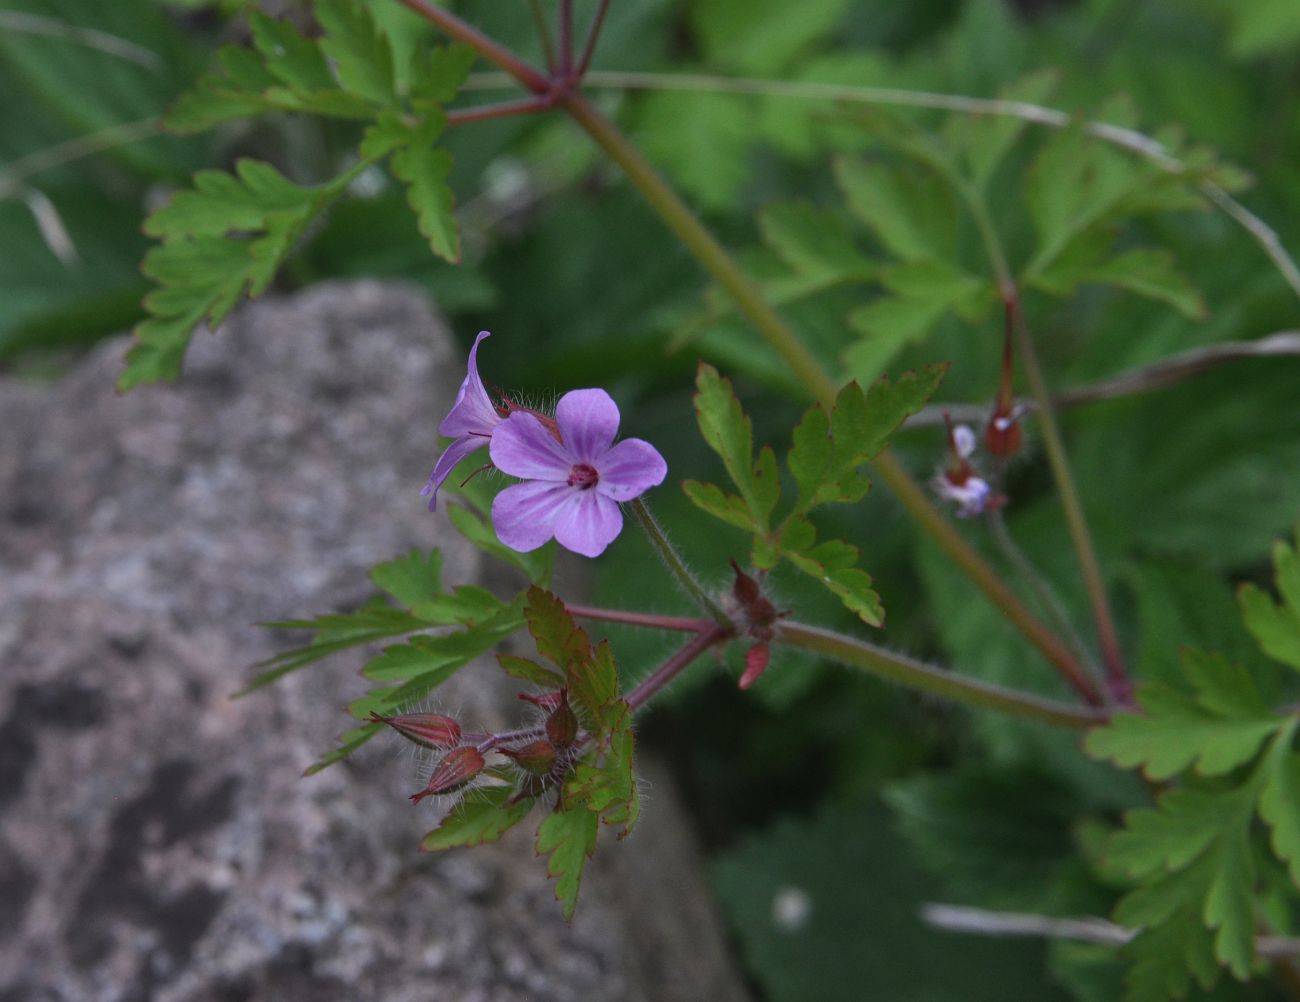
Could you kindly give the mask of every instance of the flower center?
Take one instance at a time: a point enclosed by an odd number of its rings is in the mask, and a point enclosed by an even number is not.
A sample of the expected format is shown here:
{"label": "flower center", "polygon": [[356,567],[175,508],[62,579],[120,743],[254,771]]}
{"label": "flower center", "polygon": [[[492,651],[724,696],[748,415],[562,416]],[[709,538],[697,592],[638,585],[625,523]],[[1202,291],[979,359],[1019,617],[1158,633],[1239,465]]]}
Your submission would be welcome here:
{"label": "flower center", "polygon": [[572,466],[567,482],[569,486],[576,487],[580,490],[588,490],[596,486],[599,481],[599,475],[597,470],[589,464],[579,463]]}

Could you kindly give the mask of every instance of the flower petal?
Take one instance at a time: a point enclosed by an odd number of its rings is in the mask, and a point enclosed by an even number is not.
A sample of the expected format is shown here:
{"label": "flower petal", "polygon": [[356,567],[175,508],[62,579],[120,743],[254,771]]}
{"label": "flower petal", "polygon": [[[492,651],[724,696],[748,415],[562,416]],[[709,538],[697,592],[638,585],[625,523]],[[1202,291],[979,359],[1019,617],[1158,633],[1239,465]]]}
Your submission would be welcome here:
{"label": "flower petal", "polygon": [[500,424],[492,435],[490,450],[492,461],[497,468],[506,474],[524,479],[557,482],[567,481],[575,461],[566,448],[555,439],[535,415],[525,412],[515,412]]}
{"label": "flower petal", "polygon": [[421,491],[421,496],[430,496],[428,511],[436,511],[437,492],[459,461],[471,453],[489,444],[489,438],[478,435],[468,435],[451,442],[439,457],[427,483]]}
{"label": "flower petal", "polygon": [[639,439],[628,439],[620,442],[607,451],[598,463],[599,481],[595,490],[606,497],[619,502],[631,500],[649,489],[663,482],[667,471],[666,462],[658,451],[649,443]]}
{"label": "flower petal", "polygon": [[491,436],[494,430],[503,420],[492,403],[478,374],[476,357],[479,344],[491,333],[481,330],[469,354],[467,375],[462,383],[453,406],[438,427],[439,434],[457,437],[472,434]]}
{"label": "flower petal", "polygon": [[601,455],[608,450],[617,433],[620,420],[619,409],[611,397],[603,389],[582,389],[568,392],[559,400],[556,410],[556,419],[566,447],[576,462],[596,465]]}
{"label": "flower petal", "polygon": [[623,525],[623,518],[615,502],[593,490],[573,493],[574,503],[567,504],[558,510],[554,522],[555,537],[561,545],[572,551],[588,557],[597,557],[619,535]]}
{"label": "flower petal", "polygon": [[575,501],[577,492],[566,484],[531,481],[507,487],[497,494],[492,505],[493,526],[501,542],[517,552],[526,552],[536,549],[553,537],[557,520]]}

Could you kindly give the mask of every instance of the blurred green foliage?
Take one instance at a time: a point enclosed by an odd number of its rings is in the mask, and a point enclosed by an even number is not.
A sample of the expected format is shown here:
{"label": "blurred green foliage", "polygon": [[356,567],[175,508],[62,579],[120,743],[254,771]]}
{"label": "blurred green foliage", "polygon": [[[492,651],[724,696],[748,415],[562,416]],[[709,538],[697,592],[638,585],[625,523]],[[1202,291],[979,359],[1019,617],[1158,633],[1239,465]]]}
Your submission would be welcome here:
{"label": "blurred green foliage", "polygon": [[[1199,345],[1296,328],[1297,298],[1255,241],[1207,202],[1197,183],[1210,180],[1239,194],[1291,248],[1300,248],[1299,6],[1292,0],[930,0],[653,2],[614,4],[595,60],[592,92],[725,240],[826,364],[862,379],[945,359],[944,400],[987,403],[995,392],[1001,333],[980,211],[1027,292],[1025,307],[1054,387],[1080,386]],[[739,663],[688,672],[643,729],[677,763],[714,856],[715,885],[755,983],[771,999],[1119,998],[1123,966],[1106,948],[975,939],[927,929],[916,916],[925,899],[1057,915],[1105,913],[1130,885],[1099,863],[1100,833],[1146,799],[1135,778],[1081,756],[1075,738],[948,709],[782,652],[750,695],[733,691]],[[757,446],[785,447],[800,412],[798,386],[588,141],[559,116],[490,121],[444,134],[463,263],[436,261],[407,203],[400,163],[367,171],[284,251],[276,289],[362,274],[417,282],[435,297],[466,344],[483,327],[527,349],[484,356],[489,381],[538,400],[576,386],[604,385],[625,405],[625,431],[657,442],[676,481],[718,479],[716,460],[694,430],[690,383],[700,356],[731,376]],[[151,122],[213,66],[216,47],[252,40],[242,3],[11,0],[0,20],[0,361],[23,359],[122,330],[143,318],[143,219],[196,171],[255,155],[296,185],[320,185],[348,170],[359,133],[351,124],[277,113],[185,140],[159,134]],[[1264,578],[1269,541],[1293,525],[1300,488],[1300,423],[1294,362],[1246,361],[1169,389],[1074,410],[1063,417],[1070,454],[1136,676],[1183,686],[1178,648],[1195,645],[1255,670],[1262,658],[1235,613],[1234,584]],[[886,610],[888,643],[989,679],[1061,696],[1059,681],[877,488],[856,508],[819,512],[822,533],[858,548]],[[988,115],[695,89],[633,90],[598,72],[668,72],[1026,100],[1159,137],[1192,166],[1175,176],[1074,127],[1058,130]],[[1058,505],[1034,443],[1008,474],[1007,528],[1083,632],[1090,620]],[[663,574],[645,542],[626,532],[596,575],[595,598],[612,606],[684,612],[685,599],[644,585]],[[706,581],[724,586],[728,557],[745,558],[749,537],[709,524],[678,491],[660,491],[653,505]],[[401,91],[432,30],[394,4],[372,3]],[[460,14],[535,60],[541,54],[521,4],[466,0]],[[856,620],[803,575],[778,568],[770,579],[779,603],[848,630]],[[1296,935],[1300,916],[1283,874],[1261,862],[1259,880],[1272,927]],[[610,628],[629,684],[665,653],[658,640]],[[939,434],[922,430],[899,437],[904,460],[922,477],[944,458]],[[1264,999],[1272,989],[1223,979],[1210,998]],[[351,643],[365,624],[316,623],[319,642]],[[1146,969],[1134,999],[1180,984],[1175,972]],[[1015,580],[989,533],[970,524],[965,535]],[[476,629],[484,617],[458,606],[429,614]],[[508,92],[467,89],[454,105],[492,100]],[[309,23],[305,4],[286,5],[291,22]]]}

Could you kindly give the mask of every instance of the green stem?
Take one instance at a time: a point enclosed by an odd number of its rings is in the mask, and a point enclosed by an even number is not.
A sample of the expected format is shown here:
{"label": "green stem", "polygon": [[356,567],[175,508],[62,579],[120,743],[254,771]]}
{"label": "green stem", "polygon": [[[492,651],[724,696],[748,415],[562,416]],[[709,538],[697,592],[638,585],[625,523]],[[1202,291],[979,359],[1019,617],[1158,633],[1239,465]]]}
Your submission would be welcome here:
{"label": "green stem", "polygon": [[1099,564],[1047,388],[1031,337],[1020,310],[1018,299],[1008,300],[1007,309],[1014,312],[1017,340],[1023,367],[1032,395],[1039,406],[1037,415],[1042,432],[1044,447],[1054,478],[1092,609],[1102,656],[1114,696],[1122,701],[1130,700],[1128,677]]}
{"label": "green stem", "polygon": [[781,644],[814,652],[849,666],[861,668],[876,676],[919,691],[955,700],[968,705],[987,708],[1022,718],[1074,729],[1083,729],[1105,723],[1108,714],[1099,709],[1079,707],[1034,696],[950,672],[855,638],[817,627],[783,621],[778,625],[775,641]]}
{"label": "green stem", "polygon": [[[780,355],[797,379],[828,409],[833,405],[838,387],[795,333],[765,300],[760,291],[659,174],[604,116],[580,93],[568,93],[557,102],[626,173],[629,179],[709,274],[731,295],[739,310]],[[1072,653],[1018,598],[995,571],[942,514],[897,459],[887,450],[875,459],[872,466],[919,525],[1060,672],[1088,703],[1098,703],[1099,697]]]}
{"label": "green stem", "polygon": [[708,592],[695,578],[670,542],[642,499],[638,498],[629,503],[631,510],[670,573],[703,610],[717,623],[730,629],[733,625],[730,619]]}
{"label": "green stem", "polygon": [[535,28],[538,34],[539,40],[548,70],[553,72],[556,67],[555,54],[546,20],[540,5],[540,0],[529,0],[530,6]]}

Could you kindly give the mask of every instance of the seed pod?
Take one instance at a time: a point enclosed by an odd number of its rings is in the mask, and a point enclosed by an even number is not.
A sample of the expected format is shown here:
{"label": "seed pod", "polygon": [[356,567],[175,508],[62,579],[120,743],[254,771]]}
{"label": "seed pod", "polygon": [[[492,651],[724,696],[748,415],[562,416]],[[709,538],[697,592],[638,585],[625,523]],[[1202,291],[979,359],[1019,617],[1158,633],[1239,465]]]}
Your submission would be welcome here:
{"label": "seed pod", "polygon": [[539,739],[519,748],[498,748],[500,752],[510,758],[518,765],[530,773],[541,776],[548,774],[556,762],[557,756],[556,748],[546,739]]}
{"label": "seed pod", "polygon": [[426,788],[410,797],[413,804],[428,796],[451,793],[464,787],[481,772],[485,765],[484,757],[475,746],[464,746],[453,750],[445,756],[435,769]]}
{"label": "seed pod", "polygon": [[459,744],[461,739],[461,729],[457,721],[449,717],[425,713],[416,713],[387,716],[372,712],[369,721],[387,724],[404,737],[413,742],[427,748],[444,749],[453,748]]}

